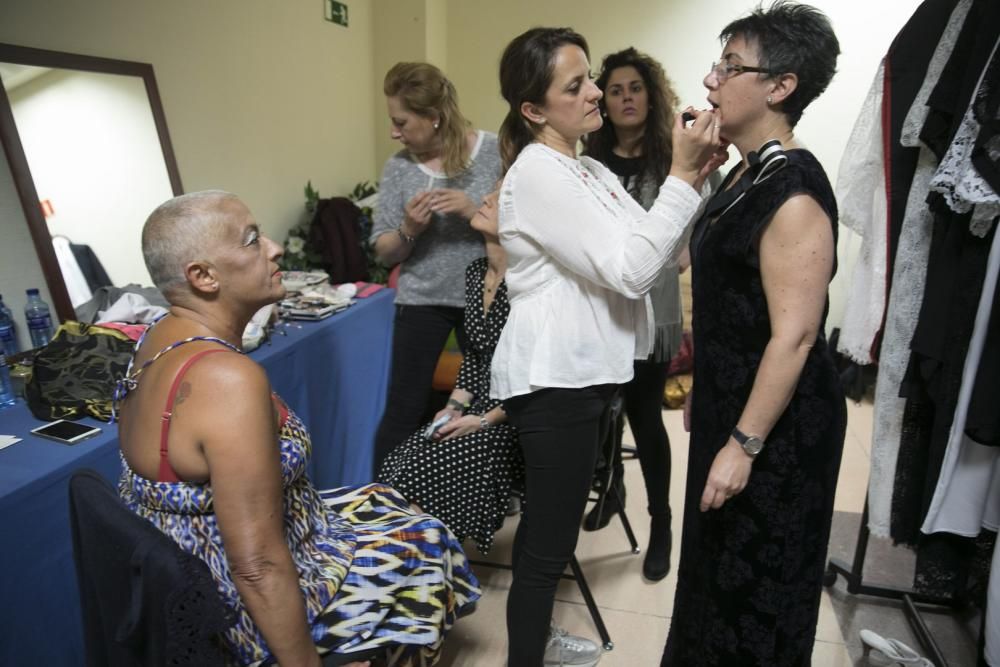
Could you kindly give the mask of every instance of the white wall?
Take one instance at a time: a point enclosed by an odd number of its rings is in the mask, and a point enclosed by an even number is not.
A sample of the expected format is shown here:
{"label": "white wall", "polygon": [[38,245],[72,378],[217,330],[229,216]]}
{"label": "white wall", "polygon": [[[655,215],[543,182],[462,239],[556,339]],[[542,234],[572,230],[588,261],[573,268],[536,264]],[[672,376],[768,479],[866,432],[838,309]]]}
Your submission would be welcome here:
{"label": "white wall", "polygon": [[50,233],[66,236],[72,242],[91,246],[115,285],[152,284],[139,252],[141,225],[152,209],[173,195],[143,80],[138,77],[55,70],[11,91],[9,96],[17,128],[39,198],[50,201],[56,213],[47,220]]}
{"label": "white wall", "polygon": [[[427,46],[428,23],[427,18],[427,0],[372,0],[373,43],[372,56],[374,83],[372,90],[372,102],[374,113],[374,154],[375,162],[372,180],[380,178],[382,168],[386,160],[401,148],[400,144],[390,138],[390,125],[383,88],[384,77],[390,68],[398,62],[428,61]],[[444,63],[435,63],[442,67]]]}
{"label": "white wall", "polygon": [[[300,221],[304,204],[303,187],[309,179],[323,196],[346,195],[358,181],[371,179],[376,172],[372,142],[375,120],[370,1],[350,0],[350,26],[346,28],[323,20],[323,2],[275,0],[173,0],[166,2],[123,0],[1,0],[0,5],[0,42],[153,64],[185,191],[219,188],[233,191],[245,199],[266,233],[282,241],[288,229]],[[18,207],[1,224],[26,225]],[[29,244],[12,251],[34,258],[35,252]],[[4,279],[0,292],[12,291]]]}
{"label": "white wall", "polygon": [[[352,0],[350,29],[323,21],[321,3],[262,0],[177,0],[155,3],[130,0],[4,0],[0,5],[0,41],[44,48],[153,63],[186,191],[220,187],[243,195],[268,233],[279,238],[301,218],[303,184],[310,178],[324,196],[347,192],[357,181],[377,178],[385,158],[393,151],[381,91],[382,76],[391,64],[402,59],[445,59],[444,69],[457,86],[464,113],[479,127],[496,131],[505,110],[498,91],[497,66],[503,47],[517,34],[534,25],[571,25],[589,38],[596,67],[602,55],[632,44],[662,60],[684,104],[704,105],[705,92],[700,83],[711,61],[719,56],[718,30],[753,5],[752,0],[717,0],[709,4],[675,0],[619,0],[615,3],[593,0],[511,0],[501,3],[478,0]],[[830,88],[807,112],[796,133],[816,153],[835,181],[841,151],[878,63],[895,34],[919,4],[919,0],[813,0],[831,17],[843,48],[838,74]],[[831,325],[840,320],[851,253],[844,242],[840,274],[832,289]],[[3,224],[24,222],[10,217]]]}
{"label": "white wall", "polygon": [[[711,64],[722,53],[717,33],[730,21],[748,12],[756,3],[751,0],[716,0],[710,3],[675,0],[618,0],[615,4],[594,0],[509,0],[503,3],[452,0],[449,5],[448,30],[448,73],[458,88],[464,112],[481,127],[496,131],[506,111],[498,89],[498,64],[503,48],[514,36],[533,26],[571,26],[586,37],[591,47],[592,69],[598,70],[603,55],[632,45],[662,62],[679,95],[682,106],[706,107],[706,91],[701,83]],[[814,0],[810,3],[824,11],[830,18],[842,47],[836,76],[828,90],[808,108],[796,129],[796,135],[817,155],[835,184],[842,151],[879,62],[896,34],[918,6],[921,0]],[[831,313],[827,325],[836,326],[842,317],[846,287],[857,245],[848,229],[841,227],[840,270],[831,289]]]}

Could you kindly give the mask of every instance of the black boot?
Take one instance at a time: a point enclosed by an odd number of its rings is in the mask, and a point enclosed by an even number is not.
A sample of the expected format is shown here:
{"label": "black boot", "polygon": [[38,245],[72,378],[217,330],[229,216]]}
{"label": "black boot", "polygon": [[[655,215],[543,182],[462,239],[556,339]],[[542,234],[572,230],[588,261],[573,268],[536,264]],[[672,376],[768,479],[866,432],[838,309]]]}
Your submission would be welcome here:
{"label": "black boot", "polygon": [[672,544],[671,517],[669,509],[665,514],[659,514],[651,516],[651,523],[649,545],[643,563],[643,576],[652,581],[658,581],[666,577],[670,570],[670,560]]}
{"label": "black boot", "polygon": [[[599,500],[586,516],[583,525],[583,530],[588,531],[595,531],[603,528],[607,526],[613,516],[621,511],[617,496],[614,492],[605,494],[603,504]],[[625,488],[622,480],[620,478],[616,483],[623,503],[625,499]]]}

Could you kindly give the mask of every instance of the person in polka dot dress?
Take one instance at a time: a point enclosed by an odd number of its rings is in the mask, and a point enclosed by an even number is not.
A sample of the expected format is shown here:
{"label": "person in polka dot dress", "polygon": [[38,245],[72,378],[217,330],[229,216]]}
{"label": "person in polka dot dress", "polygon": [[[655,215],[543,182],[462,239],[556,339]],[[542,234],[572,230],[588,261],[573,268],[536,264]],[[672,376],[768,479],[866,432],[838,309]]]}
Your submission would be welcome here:
{"label": "person in polka dot dress", "polygon": [[466,270],[466,301],[464,321],[468,344],[456,382],[446,407],[435,415],[434,421],[447,414],[451,420],[439,428],[430,439],[425,437],[426,424],[393,450],[383,464],[378,479],[396,489],[413,504],[444,522],[460,540],[471,539],[484,554],[492,547],[494,533],[502,526],[510,496],[523,486],[523,460],[517,442],[517,431],[508,423],[500,401],[489,398],[490,368],[493,351],[510,311],[505,281],[506,255],[497,238],[496,192],[485,197],[483,205],[470,222],[470,226],[484,235],[487,256],[473,261]]}

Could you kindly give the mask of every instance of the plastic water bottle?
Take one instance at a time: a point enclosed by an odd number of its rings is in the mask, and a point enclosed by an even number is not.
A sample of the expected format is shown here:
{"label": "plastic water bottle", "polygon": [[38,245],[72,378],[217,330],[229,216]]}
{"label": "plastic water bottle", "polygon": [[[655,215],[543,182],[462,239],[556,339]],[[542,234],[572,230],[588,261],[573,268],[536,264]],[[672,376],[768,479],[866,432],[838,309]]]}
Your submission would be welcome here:
{"label": "plastic water bottle", "polygon": [[1,294],[0,297],[0,342],[6,350],[6,354],[11,355],[17,354],[19,350],[14,329],[14,322],[12,314],[10,310],[3,302]]}
{"label": "plastic water bottle", "polygon": [[33,348],[39,348],[48,344],[52,337],[53,330],[49,306],[40,298],[38,289],[26,289],[28,299],[24,309],[28,328]]}
{"label": "plastic water bottle", "polygon": [[15,396],[9,375],[3,344],[0,344],[0,409],[15,405]]}

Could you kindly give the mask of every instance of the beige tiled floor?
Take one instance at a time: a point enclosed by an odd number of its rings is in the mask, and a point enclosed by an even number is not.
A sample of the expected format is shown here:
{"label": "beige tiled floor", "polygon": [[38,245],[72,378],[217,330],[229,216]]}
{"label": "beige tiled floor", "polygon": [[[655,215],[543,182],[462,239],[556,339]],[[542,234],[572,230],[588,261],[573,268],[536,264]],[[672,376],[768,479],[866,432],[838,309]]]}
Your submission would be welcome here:
{"label": "beige tiled floor", "polygon": [[[663,581],[653,584],[641,578],[642,555],[632,555],[620,523],[616,518],[608,528],[595,533],[582,532],[577,554],[614,643],[613,650],[605,653],[600,667],[640,667],[658,664],[669,625],[676,579],[673,572]],[[459,620],[446,642],[445,654],[440,664],[446,667],[499,667],[505,664],[506,649],[505,604],[511,576],[506,570],[476,567],[485,591],[474,615]],[[868,456],[871,427],[871,404],[849,405],[849,425],[836,500],[837,511],[861,512],[868,475]],[[826,591],[823,595],[812,662],[815,667],[848,667],[852,664]],[[673,465],[671,491],[675,536],[679,535],[688,438],[679,411],[668,411],[663,414],[672,445]],[[565,580],[559,587],[554,615],[556,622],[573,633],[596,639],[598,637],[576,584]],[[626,462],[627,508],[642,550],[649,536],[641,472],[636,460]],[[507,521],[488,560],[507,562],[516,519]],[[470,545],[470,558],[482,558]],[[679,552],[673,549],[674,571]],[[626,428],[626,442],[631,438]]]}

